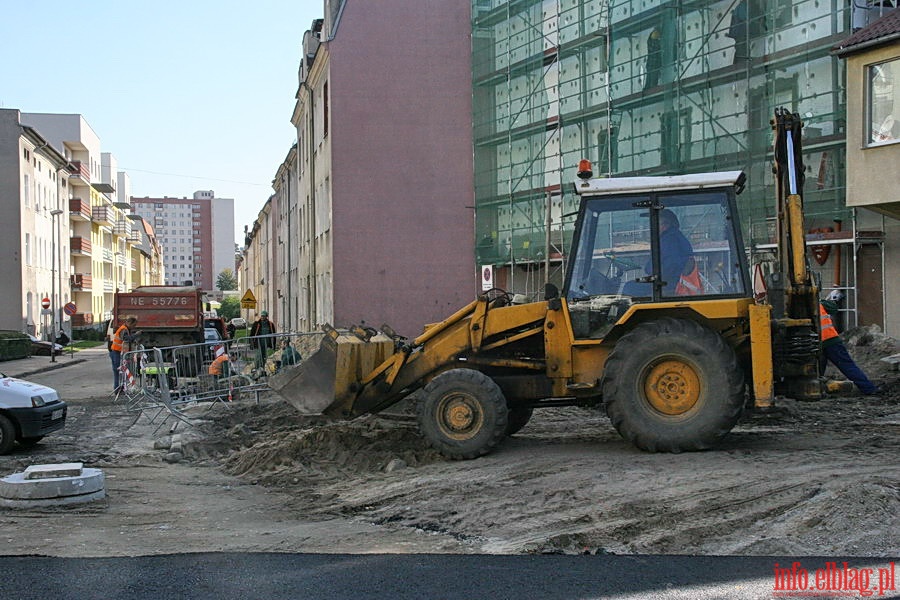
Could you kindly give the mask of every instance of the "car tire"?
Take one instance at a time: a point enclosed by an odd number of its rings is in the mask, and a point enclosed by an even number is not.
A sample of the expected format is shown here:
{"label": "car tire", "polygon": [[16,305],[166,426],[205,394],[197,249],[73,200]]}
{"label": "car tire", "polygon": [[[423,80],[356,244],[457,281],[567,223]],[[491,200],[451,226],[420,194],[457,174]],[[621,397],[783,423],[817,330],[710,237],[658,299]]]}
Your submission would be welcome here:
{"label": "car tire", "polygon": [[0,414],[0,455],[7,454],[13,447],[15,440],[15,427],[11,420],[4,415]]}

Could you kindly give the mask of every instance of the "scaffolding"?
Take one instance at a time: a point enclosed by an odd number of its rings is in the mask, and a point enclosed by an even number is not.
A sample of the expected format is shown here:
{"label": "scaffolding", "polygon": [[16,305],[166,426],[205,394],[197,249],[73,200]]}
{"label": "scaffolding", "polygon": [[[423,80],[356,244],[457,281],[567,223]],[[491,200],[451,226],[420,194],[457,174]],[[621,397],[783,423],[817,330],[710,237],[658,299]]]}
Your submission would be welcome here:
{"label": "scaffolding", "polygon": [[595,176],[658,175],[741,169],[749,175],[747,189],[739,198],[745,241],[762,250],[774,238],[773,221],[775,214],[770,119],[775,107],[782,106],[801,114],[804,121],[805,204],[807,228],[835,234],[822,245],[848,245],[848,252],[834,252],[828,260],[847,263],[839,270],[823,265],[822,286],[854,287],[851,261],[857,242],[852,210],[845,208],[845,81],[843,64],[829,53],[832,46],[850,34],[851,2],[832,0],[727,0],[716,2],[648,0],[473,0],[473,114],[475,146],[476,255],[480,265],[494,265],[496,283],[511,291],[537,297],[545,280],[561,284],[577,203],[571,184],[580,158],[592,160]]}

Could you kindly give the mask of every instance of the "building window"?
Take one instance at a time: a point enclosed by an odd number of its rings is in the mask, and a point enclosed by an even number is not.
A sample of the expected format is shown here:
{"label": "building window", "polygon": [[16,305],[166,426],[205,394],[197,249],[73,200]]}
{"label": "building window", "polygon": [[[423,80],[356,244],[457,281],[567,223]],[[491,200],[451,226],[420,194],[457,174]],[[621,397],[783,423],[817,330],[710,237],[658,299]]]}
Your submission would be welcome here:
{"label": "building window", "polygon": [[31,265],[31,249],[30,234],[26,232],[25,237],[25,265]]}
{"label": "building window", "polygon": [[323,86],[323,137],[327,137],[329,129],[329,103],[328,82],[326,81]]}
{"label": "building window", "polygon": [[900,83],[900,58],[867,67],[867,129],[868,133],[867,145],[879,144],[887,142],[895,142],[900,140],[900,94],[900,88],[894,83]]}

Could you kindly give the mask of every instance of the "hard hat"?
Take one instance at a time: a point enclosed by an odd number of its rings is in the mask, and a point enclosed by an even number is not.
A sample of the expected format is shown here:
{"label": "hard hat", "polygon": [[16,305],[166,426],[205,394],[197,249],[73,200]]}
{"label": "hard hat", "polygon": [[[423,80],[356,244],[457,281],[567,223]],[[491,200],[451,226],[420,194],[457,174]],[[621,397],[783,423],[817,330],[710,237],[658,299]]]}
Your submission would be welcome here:
{"label": "hard hat", "polygon": [[268,312],[266,310],[262,310],[264,311],[261,311],[260,316],[268,316]]}
{"label": "hard hat", "polygon": [[841,290],[837,289],[833,289],[827,296],[827,300],[837,303],[839,303],[844,299],[845,295]]}

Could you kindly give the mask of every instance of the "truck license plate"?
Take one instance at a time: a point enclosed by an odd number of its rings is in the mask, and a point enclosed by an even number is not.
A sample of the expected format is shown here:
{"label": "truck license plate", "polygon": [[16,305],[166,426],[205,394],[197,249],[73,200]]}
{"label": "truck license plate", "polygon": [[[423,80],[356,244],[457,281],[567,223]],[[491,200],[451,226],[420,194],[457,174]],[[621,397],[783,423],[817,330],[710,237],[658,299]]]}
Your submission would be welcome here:
{"label": "truck license plate", "polygon": [[63,410],[59,409],[54,411],[51,414],[51,420],[57,420],[63,417]]}

